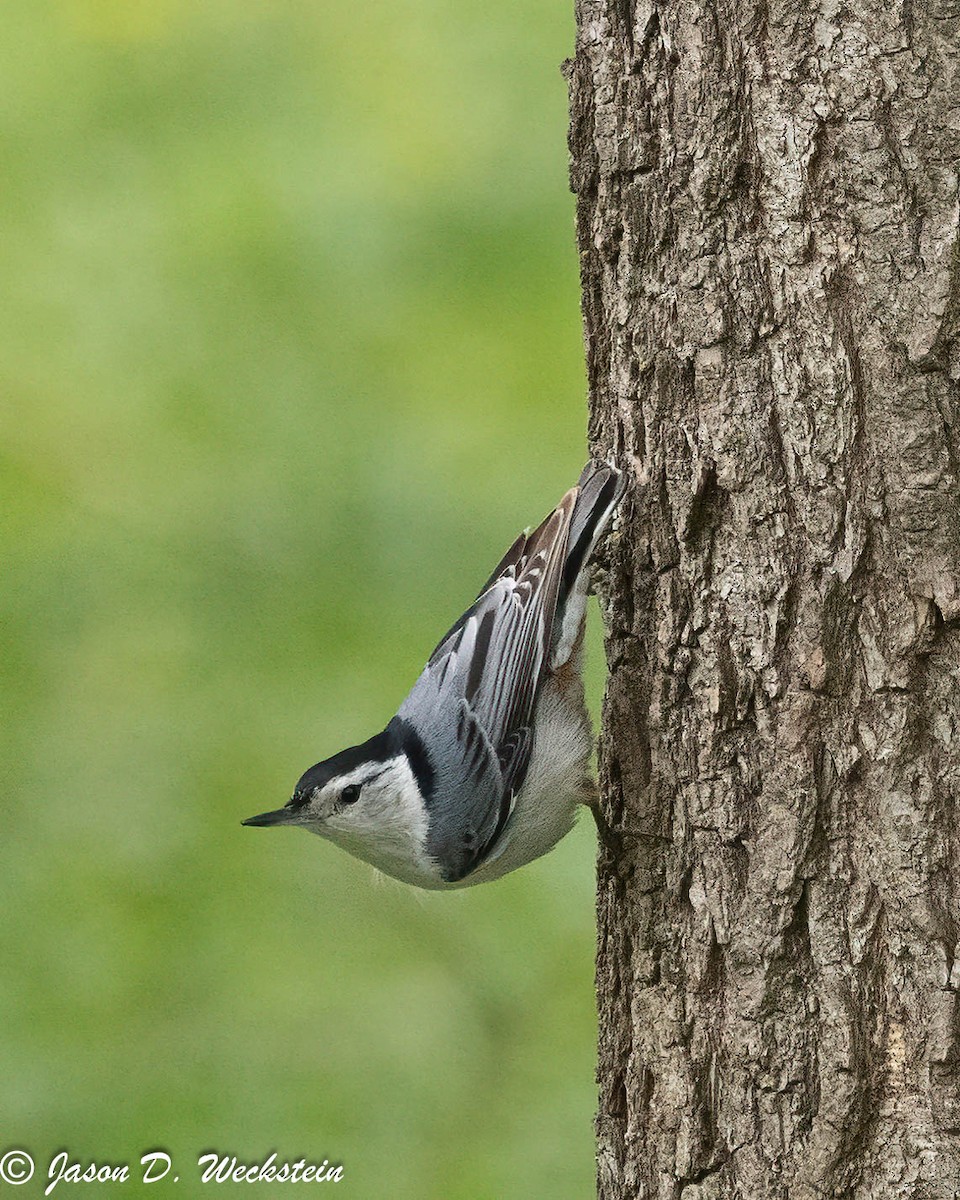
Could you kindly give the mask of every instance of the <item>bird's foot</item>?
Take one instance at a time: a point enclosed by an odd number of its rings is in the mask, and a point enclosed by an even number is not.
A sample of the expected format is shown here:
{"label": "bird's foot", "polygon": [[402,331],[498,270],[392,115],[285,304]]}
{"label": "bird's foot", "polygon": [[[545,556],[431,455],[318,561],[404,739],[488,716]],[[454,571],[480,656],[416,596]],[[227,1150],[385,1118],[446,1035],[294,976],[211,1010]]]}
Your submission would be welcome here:
{"label": "bird's foot", "polygon": [[594,784],[591,795],[585,802],[593,817],[596,826],[599,843],[614,861],[619,860],[623,852],[623,837],[620,831],[609,823],[601,807],[598,793]]}

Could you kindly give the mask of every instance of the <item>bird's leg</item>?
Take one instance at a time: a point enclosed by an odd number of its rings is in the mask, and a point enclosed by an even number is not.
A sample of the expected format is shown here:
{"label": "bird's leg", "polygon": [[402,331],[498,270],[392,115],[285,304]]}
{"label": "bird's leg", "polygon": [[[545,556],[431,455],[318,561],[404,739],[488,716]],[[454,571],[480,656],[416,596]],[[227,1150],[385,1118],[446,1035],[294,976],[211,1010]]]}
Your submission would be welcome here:
{"label": "bird's leg", "polygon": [[614,860],[620,859],[623,849],[623,842],[621,834],[609,824],[601,808],[599,793],[596,783],[593,779],[588,777],[584,784],[584,803],[591,811],[596,827],[599,842]]}
{"label": "bird's leg", "polygon": [[617,827],[610,824],[601,808],[597,786],[593,780],[586,780],[583,789],[583,804],[591,810],[596,825],[599,842],[615,862],[622,861],[627,841],[656,842],[665,843],[671,839],[663,834],[632,829],[629,825]]}

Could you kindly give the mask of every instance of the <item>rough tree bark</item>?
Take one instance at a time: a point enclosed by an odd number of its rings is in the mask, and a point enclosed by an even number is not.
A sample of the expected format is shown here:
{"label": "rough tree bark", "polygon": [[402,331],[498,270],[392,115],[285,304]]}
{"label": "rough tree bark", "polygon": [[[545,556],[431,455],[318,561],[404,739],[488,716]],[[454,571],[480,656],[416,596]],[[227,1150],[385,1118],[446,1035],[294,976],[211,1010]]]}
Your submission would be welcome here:
{"label": "rough tree bark", "polygon": [[578,46],[570,64],[572,183],[577,195],[593,445],[634,475],[621,533],[608,542],[609,677],[600,776],[610,822],[622,830],[622,849],[600,856],[598,1188],[601,1198],[942,1198],[960,1195],[960,835],[960,433],[960,252],[957,241],[960,146],[960,2],[956,0],[577,0]]}

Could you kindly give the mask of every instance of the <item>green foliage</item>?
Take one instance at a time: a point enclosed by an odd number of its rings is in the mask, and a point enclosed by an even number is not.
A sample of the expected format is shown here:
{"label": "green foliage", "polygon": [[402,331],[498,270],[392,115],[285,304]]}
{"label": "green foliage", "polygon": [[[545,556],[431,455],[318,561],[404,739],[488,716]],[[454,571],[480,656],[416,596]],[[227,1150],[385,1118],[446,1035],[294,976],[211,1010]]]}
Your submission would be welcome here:
{"label": "green foliage", "polygon": [[[565,88],[557,65],[572,46],[572,18],[550,0],[465,5],[456,0],[283,1],[15,0],[4,8],[0,108],[5,143],[0,250],[3,355],[0,664],[5,711],[0,740],[6,770],[0,1112],[4,1143],[32,1148],[43,1170],[56,1149],[117,1163],[160,1145],[174,1152],[182,1183],[156,1185],[157,1195],[199,1196],[195,1157],[211,1147],[254,1161],[270,1152],[343,1161],[346,1195],[444,1200],[588,1195],[593,1177],[592,834],[586,825],[528,871],[461,895],[428,897],[376,879],[368,868],[300,832],[241,829],[240,818],[281,803],[308,764],[382,727],[440,636],[520,527],[537,521],[575,479],[584,458],[583,380],[572,200],[566,188]],[[592,689],[601,676],[594,633]]]}

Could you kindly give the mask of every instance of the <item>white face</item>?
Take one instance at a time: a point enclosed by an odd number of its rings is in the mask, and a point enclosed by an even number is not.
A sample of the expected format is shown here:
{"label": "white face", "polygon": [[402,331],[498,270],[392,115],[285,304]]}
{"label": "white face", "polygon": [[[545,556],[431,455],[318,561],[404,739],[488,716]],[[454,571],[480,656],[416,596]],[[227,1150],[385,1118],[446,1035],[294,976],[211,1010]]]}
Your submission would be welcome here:
{"label": "white face", "polygon": [[404,754],[387,761],[363,764],[325,785],[298,814],[298,823],[390,875],[423,886],[436,886],[440,879],[439,871],[426,852],[427,816],[416,780]]}

